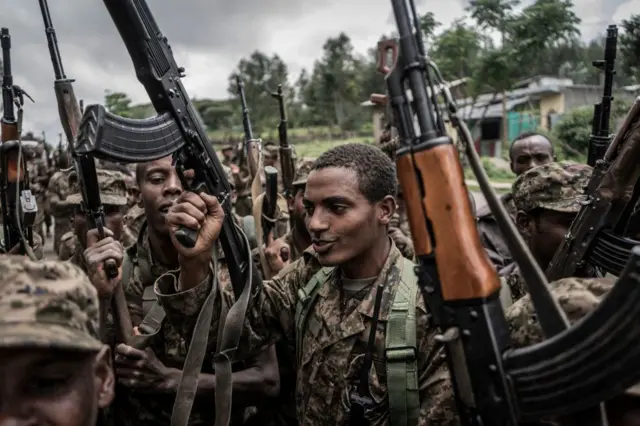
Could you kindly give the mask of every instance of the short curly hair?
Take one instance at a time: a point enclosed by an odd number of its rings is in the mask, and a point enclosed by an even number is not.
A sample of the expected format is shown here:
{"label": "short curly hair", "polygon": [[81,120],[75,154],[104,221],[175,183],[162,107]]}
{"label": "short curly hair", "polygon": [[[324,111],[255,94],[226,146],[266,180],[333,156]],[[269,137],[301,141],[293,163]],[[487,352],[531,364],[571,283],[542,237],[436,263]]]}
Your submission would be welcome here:
{"label": "short curly hair", "polygon": [[356,143],[351,143],[337,146],[323,153],[313,164],[312,171],[332,167],[354,169],[358,178],[360,191],[371,204],[380,201],[389,195],[396,196],[398,186],[395,165],[385,153],[380,149],[371,145]]}

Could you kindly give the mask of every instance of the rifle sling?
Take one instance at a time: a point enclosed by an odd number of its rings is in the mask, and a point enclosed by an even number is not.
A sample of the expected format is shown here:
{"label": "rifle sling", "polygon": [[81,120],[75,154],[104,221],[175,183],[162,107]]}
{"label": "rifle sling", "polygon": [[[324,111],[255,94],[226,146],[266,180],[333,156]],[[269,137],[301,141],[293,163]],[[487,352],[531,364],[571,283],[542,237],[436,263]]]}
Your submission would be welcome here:
{"label": "rifle sling", "polygon": [[[209,336],[209,331],[212,320],[216,296],[218,292],[219,286],[217,275],[218,266],[217,255],[214,255],[212,259],[213,269],[212,273],[213,277],[213,283],[211,291],[207,297],[197,319],[183,368],[181,377],[173,407],[171,419],[171,426],[187,426],[197,391],[199,377],[205,357]],[[216,249],[212,252],[217,254]],[[219,327],[223,327],[222,322]]]}

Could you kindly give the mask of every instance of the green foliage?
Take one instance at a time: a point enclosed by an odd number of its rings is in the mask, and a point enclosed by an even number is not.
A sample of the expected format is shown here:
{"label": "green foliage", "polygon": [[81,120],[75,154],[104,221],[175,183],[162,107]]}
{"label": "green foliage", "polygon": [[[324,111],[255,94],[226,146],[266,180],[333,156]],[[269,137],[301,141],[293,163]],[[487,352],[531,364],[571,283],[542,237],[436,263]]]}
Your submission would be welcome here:
{"label": "green foliage", "polygon": [[[562,149],[565,158],[570,159],[575,159],[581,156],[586,156],[588,150],[589,138],[592,132],[593,114],[593,107],[586,106],[584,107],[576,108],[564,114],[560,122],[554,128],[552,134]],[[614,126],[617,120],[626,115],[632,105],[632,101],[628,99],[615,99],[612,104],[610,119],[610,129],[612,133],[616,130]]]}
{"label": "green foliage", "polygon": [[129,118],[133,118],[131,108],[132,101],[126,93],[120,92],[112,92],[108,90],[105,90],[105,108],[110,112],[119,116]]}
{"label": "green foliage", "polygon": [[589,138],[591,131],[593,116],[593,107],[582,107],[576,108],[564,114],[561,121],[554,127],[553,132],[554,136],[563,147],[564,151],[567,156],[572,156],[568,151],[568,147],[583,154],[587,154]]}
{"label": "green foliage", "polygon": [[621,24],[623,31],[620,37],[618,50],[622,60],[622,69],[627,73],[635,77],[636,81],[640,81],[640,15],[633,15],[627,20],[623,20]]}

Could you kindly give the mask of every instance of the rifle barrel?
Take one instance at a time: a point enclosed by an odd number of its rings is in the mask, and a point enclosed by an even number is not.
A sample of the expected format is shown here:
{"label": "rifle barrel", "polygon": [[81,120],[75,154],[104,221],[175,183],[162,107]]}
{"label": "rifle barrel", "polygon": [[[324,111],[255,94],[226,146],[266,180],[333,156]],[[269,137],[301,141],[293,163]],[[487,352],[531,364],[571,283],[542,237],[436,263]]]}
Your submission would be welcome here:
{"label": "rifle barrel", "polygon": [[47,0],[39,0],[40,7],[44,23],[48,46],[54,70],[56,80],[64,80],[66,78],[60,54],[55,30],[51,18]]}
{"label": "rifle barrel", "polygon": [[4,113],[3,117],[3,121],[7,122],[11,122],[15,121],[12,92],[13,84],[13,77],[11,71],[11,58],[10,54],[11,44],[11,39],[8,28],[2,28],[0,36],[1,41],[3,69],[2,91],[3,101],[3,109]]}

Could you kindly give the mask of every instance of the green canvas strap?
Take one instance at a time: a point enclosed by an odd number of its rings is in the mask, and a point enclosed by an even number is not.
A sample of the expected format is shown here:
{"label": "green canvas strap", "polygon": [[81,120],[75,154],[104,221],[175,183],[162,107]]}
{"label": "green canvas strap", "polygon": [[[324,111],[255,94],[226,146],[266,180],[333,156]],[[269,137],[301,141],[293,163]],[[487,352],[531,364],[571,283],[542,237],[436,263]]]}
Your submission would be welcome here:
{"label": "green canvas strap", "polygon": [[298,289],[297,295],[298,299],[295,316],[296,336],[296,356],[298,361],[298,365],[300,365],[301,361],[302,348],[301,347],[303,340],[302,336],[305,328],[308,314],[313,306],[319,289],[334,268],[330,267],[320,269],[303,288]]}
{"label": "green canvas strap", "polygon": [[415,316],[418,290],[417,278],[414,269],[415,265],[408,259],[402,258],[402,267],[401,278],[395,294],[387,322],[385,344],[387,383],[391,426],[414,426],[418,424],[420,407],[417,364],[416,320]]}

